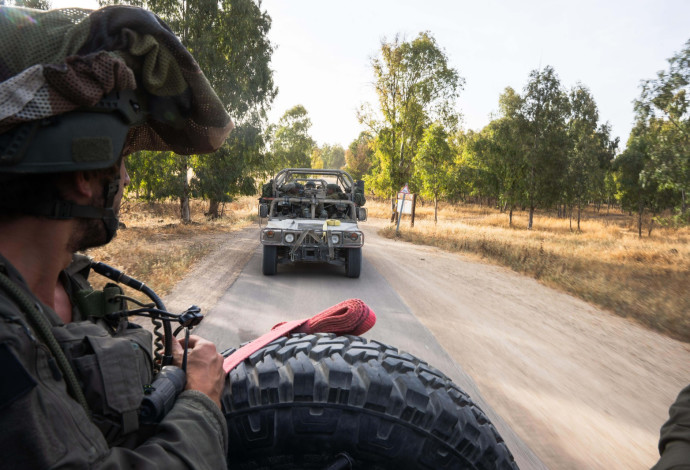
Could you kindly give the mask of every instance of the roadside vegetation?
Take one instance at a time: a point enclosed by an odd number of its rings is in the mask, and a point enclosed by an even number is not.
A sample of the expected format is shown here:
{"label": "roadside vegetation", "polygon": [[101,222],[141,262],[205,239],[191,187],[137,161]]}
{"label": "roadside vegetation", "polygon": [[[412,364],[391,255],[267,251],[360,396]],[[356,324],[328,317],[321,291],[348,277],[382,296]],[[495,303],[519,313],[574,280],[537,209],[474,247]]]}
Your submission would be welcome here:
{"label": "roadside vegetation", "polygon": [[[637,216],[612,209],[607,213],[606,205],[598,211],[593,207],[584,208],[580,225],[581,231],[571,230],[569,218],[557,218],[557,213],[537,212],[533,217],[539,222],[528,231],[529,211],[514,211],[512,227],[508,220],[508,215],[490,207],[466,204],[452,205],[440,204],[438,224],[434,224],[434,206],[417,206],[415,226],[411,229],[409,216],[403,216],[398,235],[394,223],[379,232],[389,238],[397,238],[414,243],[435,246],[447,251],[471,254],[530,276],[549,286],[564,291],[624,317],[632,318],[644,325],[682,341],[690,342],[690,298],[687,294],[690,283],[690,228],[658,227],[650,236],[638,237]],[[390,203],[370,202],[370,214],[374,217],[386,217],[390,212]]]}
{"label": "roadside vegetation", "polygon": [[[240,229],[256,222],[256,198],[246,197],[221,206],[222,213],[218,218],[207,217],[208,204],[193,199],[190,204],[190,223],[181,223],[179,215],[180,208],[178,203],[173,201],[152,203],[126,199],[121,211],[121,222],[125,225],[120,228],[115,239],[108,245],[86,251],[95,261],[101,261],[125,272],[130,276],[143,281],[161,296],[168,294],[178,281],[182,279],[194,263],[210,253],[216,245],[222,242],[222,234]],[[95,274],[89,278],[95,288],[101,288],[109,280]]]}

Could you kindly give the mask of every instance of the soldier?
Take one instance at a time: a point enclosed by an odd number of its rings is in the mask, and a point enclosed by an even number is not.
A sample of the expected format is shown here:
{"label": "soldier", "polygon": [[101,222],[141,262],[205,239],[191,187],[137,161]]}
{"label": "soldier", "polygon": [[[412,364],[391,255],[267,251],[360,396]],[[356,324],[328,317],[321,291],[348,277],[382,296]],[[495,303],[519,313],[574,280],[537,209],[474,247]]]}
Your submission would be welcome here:
{"label": "soldier", "polygon": [[661,427],[659,449],[661,458],[652,470],[690,469],[690,385],[681,391],[676,400],[670,408],[668,421]]}
{"label": "soldier", "polygon": [[[44,12],[0,6],[0,362],[4,373],[0,386],[0,446],[3,468],[188,468],[217,469],[226,468],[227,428],[219,403],[224,384],[223,361],[213,344],[195,336],[190,342],[186,386],[161,424],[146,429],[137,419],[145,385],[151,383],[151,334],[126,322],[108,323],[77,308],[74,294],[84,283],[75,272],[88,271],[89,263],[79,259],[67,270],[75,252],[110,242],[118,227],[118,211],[124,187],[129,181],[124,158],[136,150],[169,150],[184,154],[211,152],[220,146],[233,126],[228,115],[191,56],[165,24],[149,12],[137,8],[116,6],[92,12],[75,9]],[[174,340],[175,362],[179,365],[182,346]]]}
{"label": "soldier", "polygon": [[266,203],[270,203],[273,197],[273,178],[269,182],[262,185],[261,195],[259,199],[259,204]]}

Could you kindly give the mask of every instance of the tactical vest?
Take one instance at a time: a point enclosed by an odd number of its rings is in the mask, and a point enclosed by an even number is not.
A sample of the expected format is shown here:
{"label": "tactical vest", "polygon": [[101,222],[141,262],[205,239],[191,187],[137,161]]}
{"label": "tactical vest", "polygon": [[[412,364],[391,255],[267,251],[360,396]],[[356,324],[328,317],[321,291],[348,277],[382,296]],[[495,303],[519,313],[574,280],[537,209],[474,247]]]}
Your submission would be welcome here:
{"label": "tactical vest", "polygon": [[138,325],[128,322],[125,318],[109,319],[107,314],[128,309],[125,301],[121,298],[122,290],[117,284],[109,284],[102,290],[93,290],[88,281],[90,259],[76,255],[71,265],[61,273],[61,280],[72,302],[74,321],[60,326],[56,313],[44,312],[52,326],[50,330],[67,358],[82,390],[94,424],[101,430],[109,446],[135,447],[147,437],[148,433],[140,429],[138,416],[145,389],[153,380],[152,334]]}

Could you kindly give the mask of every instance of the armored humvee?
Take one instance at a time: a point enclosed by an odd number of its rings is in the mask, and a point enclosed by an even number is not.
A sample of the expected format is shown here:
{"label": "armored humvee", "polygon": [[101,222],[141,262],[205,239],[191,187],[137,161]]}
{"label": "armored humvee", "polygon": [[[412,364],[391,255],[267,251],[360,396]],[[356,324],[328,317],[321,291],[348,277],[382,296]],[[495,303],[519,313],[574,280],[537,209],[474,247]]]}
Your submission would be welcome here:
{"label": "armored humvee", "polygon": [[262,271],[264,275],[276,275],[278,265],[299,262],[321,262],[344,266],[347,277],[356,278],[360,276],[364,234],[358,229],[358,222],[367,220],[367,210],[362,207],[365,203],[363,182],[354,180],[345,170],[289,168],[280,171],[273,180],[263,186],[259,207],[260,220],[268,219],[260,234],[263,251]]}

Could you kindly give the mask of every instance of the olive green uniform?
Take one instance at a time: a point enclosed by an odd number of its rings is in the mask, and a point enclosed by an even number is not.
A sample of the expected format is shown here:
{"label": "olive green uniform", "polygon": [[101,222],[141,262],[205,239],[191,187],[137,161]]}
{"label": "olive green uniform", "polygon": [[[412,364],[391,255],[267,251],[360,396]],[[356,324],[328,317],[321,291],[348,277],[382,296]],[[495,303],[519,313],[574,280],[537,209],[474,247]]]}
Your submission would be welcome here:
{"label": "olive green uniform", "polygon": [[674,403],[670,408],[669,413],[669,420],[661,427],[661,436],[659,444],[659,449],[661,456],[660,460],[653,468],[653,470],[663,470],[672,469],[676,470],[685,469],[690,469],[690,385],[682,390]]}
{"label": "olive green uniform", "polygon": [[[152,382],[151,333],[123,320],[116,325],[109,325],[101,320],[81,319],[78,311],[73,312],[75,321],[64,325],[53,310],[42,304],[29,290],[21,275],[0,255],[0,271],[26,292],[47,318],[54,334],[76,374],[90,409],[90,414],[69,394],[63,375],[45,344],[31,327],[26,315],[4,290],[0,289],[0,365],[4,373],[0,385],[0,467],[18,469],[73,468],[220,469],[226,467],[227,431],[224,416],[214,402],[201,392],[189,390],[182,393],[165,419],[157,427],[142,426],[138,420],[138,409],[143,397],[144,386]],[[69,295],[84,285],[77,273],[85,266],[78,258],[70,268],[72,272],[63,272],[62,278]]]}

